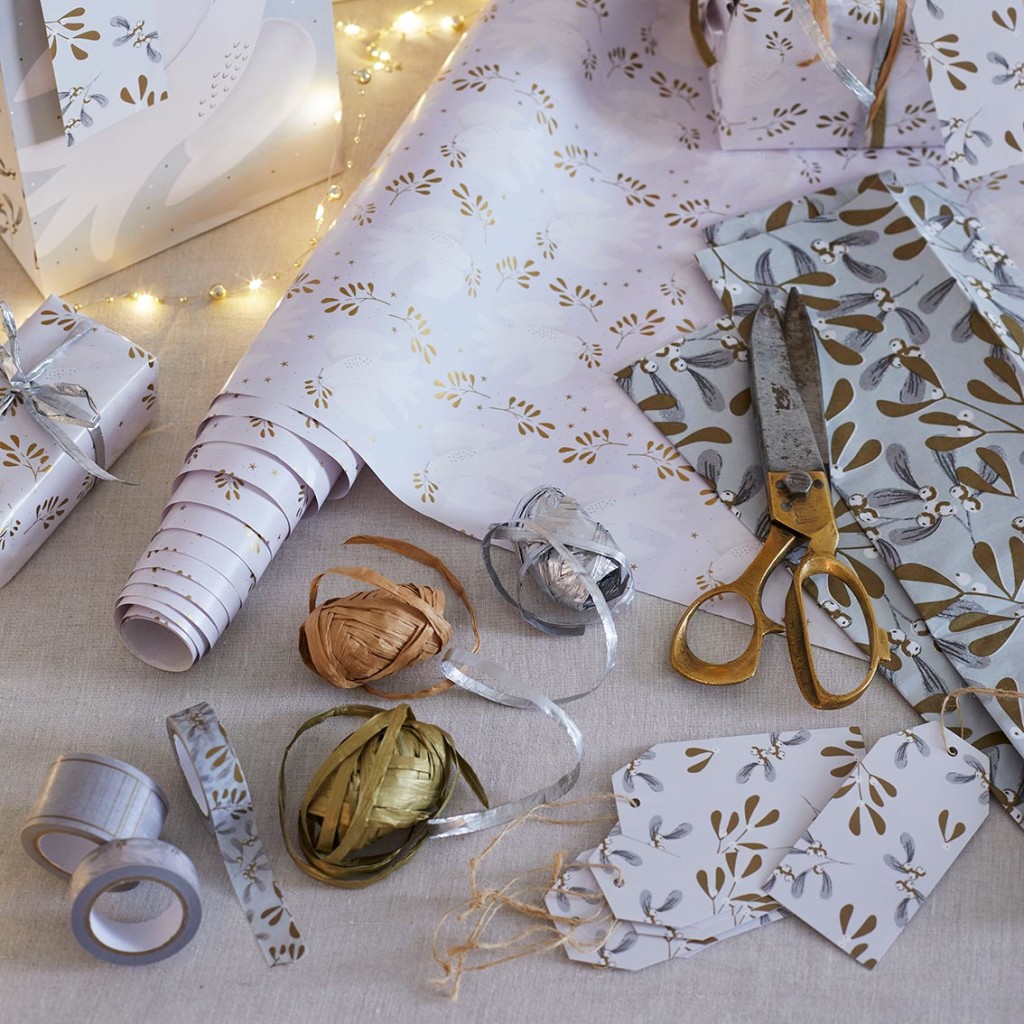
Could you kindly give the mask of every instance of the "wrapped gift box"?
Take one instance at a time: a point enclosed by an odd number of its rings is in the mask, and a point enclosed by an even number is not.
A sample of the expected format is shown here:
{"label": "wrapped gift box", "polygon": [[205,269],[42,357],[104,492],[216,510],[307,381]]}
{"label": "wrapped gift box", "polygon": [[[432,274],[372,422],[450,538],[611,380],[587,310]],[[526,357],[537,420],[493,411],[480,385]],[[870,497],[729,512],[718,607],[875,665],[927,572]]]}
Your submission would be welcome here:
{"label": "wrapped gift box", "polygon": [[329,0],[149,0],[98,0],[83,6],[49,0],[22,0],[0,4],[0,234],[43,293],[71,290],[326,177],[335,142],[335,116],[339,103],[332,11]]}
{"label": "wrapped gift box", "polygon": [[[723,3],[713,0],[705,4],[704,35],[715,59],[709,70],[722,149],[843,148],[882,145],[896,147],[942,145],[943,138],[926,74],[909,20],[886,89],[885,106],[876,119],[875,131],[864,135],[865,108],[820,58],[815,44],[786,0],[738,6],[733,16],[714,16]],[[881,1],[830,2],[828,6],[832,46],[841,60],[863,84],[869,81],[879,36]]]}
{"label": "wrapped gift box", "polygon": [[[111,330],[74,311],[57,296],[52,296],[17,330],[21,366],[26,373],[62,349],[38,380],[43,384],[71,383],[85,389],[99,413],[99,424],[92,429],[57,423],[56,428],[89,458],[108,468],[156,417],[158,364],[153,356]],[[0,413],[0,587],[6,584],[65,519],[90,489],[94,479],[38,424],[19,397]],[[88,417],[88,401],[71,398],[72,404]],[[0,404],[8,392],[6,378],[0,374]]]}

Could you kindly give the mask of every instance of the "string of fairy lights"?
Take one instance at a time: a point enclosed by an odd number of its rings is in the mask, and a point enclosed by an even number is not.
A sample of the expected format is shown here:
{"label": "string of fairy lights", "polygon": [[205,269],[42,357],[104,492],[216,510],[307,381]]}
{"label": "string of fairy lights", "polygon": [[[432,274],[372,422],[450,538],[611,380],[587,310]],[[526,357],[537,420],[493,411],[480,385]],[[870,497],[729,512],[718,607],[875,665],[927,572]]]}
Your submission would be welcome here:
{"label": "string of fairy lights", "polygon": [[[259,276],[238,276],[240,284],[230,287],[221,281],[214,281],[204,291],[188,294],[163,295],[141,288],[73,305],[75,310],[117,303],[130,304],[140,312],[151,312],[161,306],[174,305],[182,306],[195,301],[219,302],[260,292],[271,283],[285,277],[290,280],[320,242],[325,229],[335,218],[327,216],[331,205],[339,202],[344,196],[343,182],[347,173],[353,169],[367,119],[368,88],[378,73],[390,74],[404,70],[398,55],[404,41],[417,37],[447,37],[452,41],[467,28],[467,15],[459,13],[439,16],[432,10],[435,0],[424,0],[417,5],[403,11],[386,24],[375,28],[342,17],[335,22],[336,35],[358,64],[350,73],[356,84],[357,111],[352,119],[354,123],[353,134],[345,146],[344,161],[338,166],[339,134],[344,128],[341,108],[334,112],[335,136],[331,160],[320,197],[312,214],[313,228],[306,247],[285,266]],[[345,6],[347,0],[334,0],[335,9]]]}

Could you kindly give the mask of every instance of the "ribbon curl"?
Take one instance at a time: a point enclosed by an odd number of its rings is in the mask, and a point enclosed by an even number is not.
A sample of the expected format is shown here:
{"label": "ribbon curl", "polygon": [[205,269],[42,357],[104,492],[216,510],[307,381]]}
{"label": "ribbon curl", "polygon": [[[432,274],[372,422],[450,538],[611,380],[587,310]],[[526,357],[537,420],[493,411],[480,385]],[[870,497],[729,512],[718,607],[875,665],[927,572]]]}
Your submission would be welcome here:
{"label": "ribbon curl", "polygon": [[[98,463],[106,459],[100,422],[100,413],[89,393],[83,386],[67,382],[43,383],[39,380],[61,356],[84,337],[96,330],[95,326],[81,328],[64,341],[54,352],[30,370],[23,369],[15,319],[7,303],[0,301],[0,317],[7,340],[0,348],[0,416],[20,400],[31,417],[61,449],[92,477],[114,482],[123,482]],[[95,461],[79,448],[61,428],[60,424],[81,427],[88,430],[94,446]],[[85,401],[90,411],[87,416],[70,399]]]}

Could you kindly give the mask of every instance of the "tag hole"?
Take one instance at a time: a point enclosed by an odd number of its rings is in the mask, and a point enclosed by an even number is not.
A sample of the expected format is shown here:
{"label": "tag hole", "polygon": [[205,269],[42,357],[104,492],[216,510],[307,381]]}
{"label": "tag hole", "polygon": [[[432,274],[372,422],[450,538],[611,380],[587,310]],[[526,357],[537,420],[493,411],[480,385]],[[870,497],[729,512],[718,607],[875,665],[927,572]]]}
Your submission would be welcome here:
{"label": "tag hole", "polygon": [[640,807],[640,800],[635,797],[629,801],[629,805],[634,808]]}
{"label": "tag hole", "polygon": [[624,887],[625,883],[624,879],[618,876],[613,883],[615,886],[620,888]]}
{"label": "tag hole", "polygon": [[956,747],[951,747],[947,749],[948,756],[955,757],[958,755],[958,751]]}

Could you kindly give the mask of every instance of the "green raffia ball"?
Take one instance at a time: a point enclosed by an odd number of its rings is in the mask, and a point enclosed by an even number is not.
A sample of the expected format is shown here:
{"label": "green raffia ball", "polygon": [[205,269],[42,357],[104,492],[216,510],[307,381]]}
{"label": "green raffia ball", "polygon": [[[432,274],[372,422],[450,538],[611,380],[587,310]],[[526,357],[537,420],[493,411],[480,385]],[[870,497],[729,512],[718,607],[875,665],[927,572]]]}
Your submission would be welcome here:
{"label": "green raffia ball", "polygon": [[[428,824],[447,804],[460,770],[485,808],[488,799],[472,767],[461,757],[448,733],[434,725],[417,721],[408,703],[386,711],[363,705],[340,706],[310,719],[301,726],[285,750],[280,773],[279,808],[286,847],[296,864],[309,876],[338,887],[361,888],[389,874],[411,858],[429,834]],[[338,715],[368,719],[341,742],[321,764],[308,786],[298,811],[298,851],[287,828],[285,767],[290,749],[304,732]]]}

